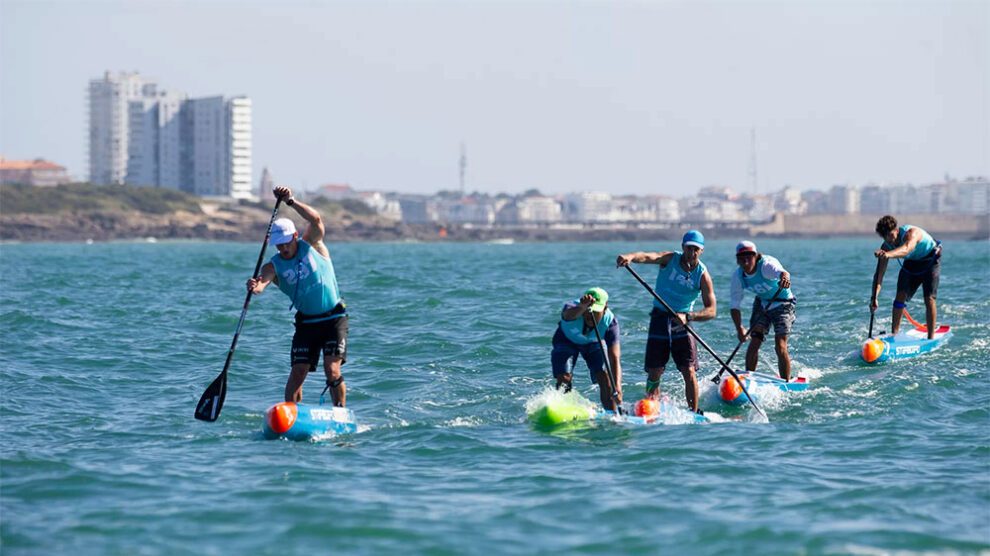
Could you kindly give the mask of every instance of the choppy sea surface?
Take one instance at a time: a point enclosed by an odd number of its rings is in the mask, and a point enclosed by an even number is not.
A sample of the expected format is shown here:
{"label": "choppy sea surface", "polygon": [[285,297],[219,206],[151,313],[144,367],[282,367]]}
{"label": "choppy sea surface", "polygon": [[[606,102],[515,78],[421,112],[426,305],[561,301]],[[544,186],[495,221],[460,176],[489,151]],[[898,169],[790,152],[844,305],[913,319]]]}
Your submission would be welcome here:
{"label": "choppy sea surface", "polygon": [[[765,399],[769,423],[756,422],[748,410],[721,405],[708,378],[719,370],[710,355],[700,352],[704,410],[727,417],[716,424],[639,426],[600,423],[558,431],[537,430],[526,420],[525,406],[550,386],[550,340],[562,305],[593,285],[606,288],[621,324],[625,398],[630,404],[643,396],[645,340],[651,297],[614,259],[621,251],[673,249],[664,243],[454,244],[329,244],[350,315],[349,359],[344,370],[360,432],[319,442],[266,441],[260,434],[264,409],[282,398],[292,330],[289,300],[274,288],[252,300],[230,372],[228,396],[220,420],[209,424],[192,419],[197,398],[222,369],[260,245],[212,243],[1,244],[0,331],[0,553],[14,554],[605,554],[990,554],[990,247],[987,242],[946,241],[939,298],[939,321],[952,325],[955,336],[945,348],[929,356],[876,367],[861,364],[856,353],[867,334],[874,239],[759,240],[760,250],[778,257],[791,272],[799,304],[790,343],[795,370],[813,378],[810,391]],[[694,326],[723,358],[737,344],[727,308],[734,241],[710,241],[703,258],[713,275],[720,317]],[[876,328],[887,329],[898,265],[890,264]],[[684,404],[681,375],[670,368],[661,386],[676,403]],[[583,395],[598,400],[582,362],[575,383]],[[305,401],[316,404],[323,378],[314,374],[306,384]],[[776,360],[768,343],[761,354],[761,369],[772,372]],[[909,308],[917,319],[924,315],[920,292]],[[656,268],[638,264],[637,271],[652,284]]]}

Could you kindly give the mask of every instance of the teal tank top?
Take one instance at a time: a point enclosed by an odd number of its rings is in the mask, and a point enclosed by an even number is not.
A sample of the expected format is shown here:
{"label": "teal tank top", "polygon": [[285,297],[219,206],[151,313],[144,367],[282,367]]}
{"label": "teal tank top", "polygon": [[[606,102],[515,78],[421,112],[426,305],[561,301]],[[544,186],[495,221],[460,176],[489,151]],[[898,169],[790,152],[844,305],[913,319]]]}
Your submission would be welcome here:
{"label": "teal tank top", "polygon": [[332,260],[315,251],[309,243],[300,238],[296,255],[291,259],[285,259],[276,254],[271,260],[278,278],[278,288],[291,299],[294,307],[303,315],[320,315],[331,311],[341,300]]}
{"label": "teal tank top", "polygon": [[[769,279],[764,276],[763,271],[763,267],[764,259],[757,262],[756,272],[751,276],[744,273],[741,267],[736,268],[744,289],[752,292],[758,297],[764,301],[768,302],[772,299],[780,286],[778,278]],[[777,297],[777,301],[785,301],[793,298],[794,296],[790,288],[783,288]],[[765,259],[772,260],[777,266],[781,266],[777,260],[767,255],[761,255]]]}
{"label": "teal tank top", "polygon": [[[700,260],[698,266],[691,272],[685,272],[680,263],[683,253],[675,251],[673,256],[667,266],[659,269],[655,287],[656,293],[671,306],[676,313],[686,313],[692,311],[695,302],[700,296],[701,290],[700,285],[702,276],[708,269]],[[667,311],[662,304],[654,299],[653,305],[661,310]]]}
{"label": "teal tank top", "polygon": [[922,237],[918,242],[913,250],[905,256],[905,260],[919,260],[928,256],[936,248],[937,243],[928,232],[916,226],[906,224],[900,226],[895,245],[891,245],[885,241],[883,247],[887,250],[892,250],[904,244],[905,238],[908,231],[913,228],[917,228],[921,232]]}
{"label": "teal tank top", "polygon": [[[593,328],[589,328],[586,333],[584,330],[584,318],[581,316],[576,319],[569,321],[561,319],[559,323],[561,329],[567,338],[576,344],[584,344],[597,343],[598,339]],[[611,310],[606,308],[602,317],[597,326],[598,334],[604,339],[605,334],[615,317]],[[575,300],[575,304],[581,301]]]}

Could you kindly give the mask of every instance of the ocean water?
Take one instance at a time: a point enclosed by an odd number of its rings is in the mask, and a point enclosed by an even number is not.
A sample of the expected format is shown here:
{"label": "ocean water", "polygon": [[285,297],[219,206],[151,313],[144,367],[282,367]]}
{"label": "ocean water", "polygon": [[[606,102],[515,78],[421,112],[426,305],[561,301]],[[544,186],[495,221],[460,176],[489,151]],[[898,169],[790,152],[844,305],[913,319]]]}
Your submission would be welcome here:
{"label": "ocean water", "polygon": [[[358,433],[319,442],[264,441],[261,431],[263,411],[282,397],[292,330],[288,299],[274,288],[253,299],[230,372],[227,400],[219,422],[205,423],[192,419],[198,396],[221,371],[260,245],[207,243],[9,244],[0,246],[2,264],[0,356],[0,553],[14,554],[604,554],[990,554],[990,246],[985,242],[946,241],[939,300],[940,321],[952,325],[955,336],[945,348],[927,357],[874,367],[862,365],[855,354],[867,332],[875,239],[761,240],[758,245],[789,268],[800,304],[790,346],[796,370],[813,378],[811,391],[765,399],[769,424],[753,419],[750,410],[719,405],[708,380],[719,368],[705,352],[700,353],[704,409],[726,417],[716,424],[633,427],[604,423],[551,432],[534,429],[526,420],[525,405],[550,387],[549,347],[561,304],[594,284],[608,290],[622,329],[625,399],[633,403],[642,396],[644,347],[651,297],[614,259],[619,252],[673,248],[663,243],[459,244],[329,244],[351,317],[347,399],[362,425]],[[703,257],[714,277],[720,316],[695,328],[724,357],[736,344],[727,308],[733,241],[711,241]],[[897,265],[887,275],[876,328],[888,328]],[[683,405],[682,379],[671,367],[661,388]],[[598,396],[580,362],[575,387],[594,401]],[[312,376],[304,400],[316,404],[323,376]],[[760,368],[772,372],[776,358],[765,344]],[[909,308],[919,320],[924,314],[920,293]],[[639,265],[636,270],[652,284],[656,268]]]}

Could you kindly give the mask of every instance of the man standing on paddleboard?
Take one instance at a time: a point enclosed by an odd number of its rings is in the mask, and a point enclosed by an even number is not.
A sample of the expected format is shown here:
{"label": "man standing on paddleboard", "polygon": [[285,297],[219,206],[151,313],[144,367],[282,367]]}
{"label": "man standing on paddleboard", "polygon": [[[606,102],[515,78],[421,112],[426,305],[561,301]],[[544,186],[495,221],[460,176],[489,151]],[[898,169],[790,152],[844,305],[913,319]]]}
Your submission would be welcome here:
{"label": "man standing on paddleboard", "polygon": [[291,371],[285,387],[285,401],[299,402],[302,398],[302,386],[309,372],[315,371],[322,351],[327,384],[334,406],[344,407],[346,403],[346,389],[340,368],[346,360],[346,341],[348,333],[348,318],[345,306],[340,294],[333,266],[328,249],[323,242],[325,227],[321,216],[314,208],[294,198],[289,187],[276,187],[273,193],[299,214],[307,223],[307,228],[301,239],[293,222],[287,218],[280,218],[273,223],[269,244],[275,246],[278,251],[262,268],[260,277],[247,280],[247,287],[255,294],[261,294],[272,281],[292,300],[291,308],[296,308],[295,329],[291,349]]}
{"label": "man standing on paddleboard", "polygon": [[[618,255],[616,262],[617,266],[626,266],[632,263],[655,264],[659,265],[655,291],[676,313],[671,315],[656,299],[652,310],[645,355],[645,369],[647,373],[646,394],[650,399],[660,400],[660,379],[671,356],[684,379],[687,404],[694,411],[698,411],[698,386],[696,372],[698,363],[696,342],[685,327],[686,322],[712,320],[716,315],[716,300],[712,280],[706,266],[700,260],[704,247],[704,236],[700,231],[690,230],[682,237],[682,251],[646,252],[634,252]],[[693,312],[694,304],[699,297],[703,298],[704,310]]]}
{"label": "man standing on paddleboard", "polygon": [[757,370],[759,350],[772,322],[773,326],[779,376],[785,380],[790,380],[791,366],[787,340],[795,318],[795,298],[791,290],[790,275],[776,258],[758,252],[754,242],[743,241],[736,245],[736,259],[738,266],[731,277],[730,300],[730,312],[740,343],[746,341],[747,331],[742,325],[741,306],[745,289],[755,294],[748,334],[752,338],[746,354],[746,370],[752,372]]}
{"label": "man standing on paddleboard", "polygon": [[[599,386],[601,403],[604,409],[618,412],[622,397],[620,333],[619,321],[608,307],[608,294],[603,288],[595,287],[586,291],[580,299],[565,304],[561,312],[561,317],[552,340],[551,362],[557,389],[563,386],[566,393],[572,389],[573,369],[579,353],[589,368],[592,382]],[[608,348],[608,361],[603,357],[602,340]],[[613,383],[616,387],[613,396]]]}
{"label": "man standing on paddleboard", "polygon": [[878,308],[878,297],[889,259],[903,259],[898,277],[896,293],[892,311],[892,335],[898,333],[901,320],[908,301],[912,298],[918,287],[922,286],[926,310],[926,318],[928,339],[934,339],[937,312],[936,301],[940,272],[941,243],[933,239],[929,233],[919,227],[905,224],[899,227],[896,218],[890,215],[885,215],[876,223],[876,233],[884,239],[882,246],[873,253],[878,259],[870,304],[871,313]]}

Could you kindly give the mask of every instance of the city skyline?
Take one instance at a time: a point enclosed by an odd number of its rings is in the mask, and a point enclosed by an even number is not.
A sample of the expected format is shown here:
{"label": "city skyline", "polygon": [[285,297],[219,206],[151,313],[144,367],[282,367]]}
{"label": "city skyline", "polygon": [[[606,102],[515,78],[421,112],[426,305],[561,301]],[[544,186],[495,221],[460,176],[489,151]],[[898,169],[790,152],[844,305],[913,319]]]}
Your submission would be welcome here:
{"label": "city skyline", "polygon": [[[104,72],[134,71],[202,97],[226,92],[254,98],[254,185],[267,166],[278,182],[309,189],[324,183],[347,183],[359,189],[420,193],[459,189],[462,143],[467,149],[466,191],[514,193],[533,188],[549,194],[607,189],[616,193],[682,195],[683,189],[721,184],[751,194],[751,161],[755,151],[761,194],[789,185],[802,189],[824,189],[834,184],[923,183],[990,173],[988,57],[990,8],[979,2],[918,3],[905,8],[887,3],[693,4],[468,4],[433,2],[409,6],[378,4],[247,4],[235,11],[223,2],[28,2],[4,0],[0,5],[0,154],[10,159],[46,158],[68,167],[73,176],[85,176],[85,109],[80,95],[89,79]],[[171,38],[179,24],[185,29],[182,42]],[[119,48],[123,41],[141,48]]]}

